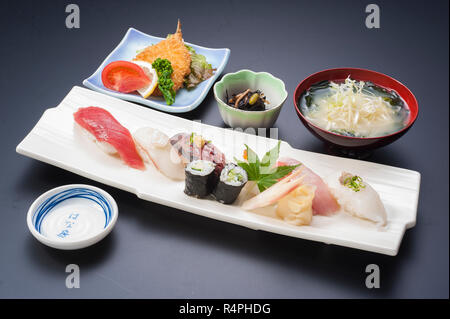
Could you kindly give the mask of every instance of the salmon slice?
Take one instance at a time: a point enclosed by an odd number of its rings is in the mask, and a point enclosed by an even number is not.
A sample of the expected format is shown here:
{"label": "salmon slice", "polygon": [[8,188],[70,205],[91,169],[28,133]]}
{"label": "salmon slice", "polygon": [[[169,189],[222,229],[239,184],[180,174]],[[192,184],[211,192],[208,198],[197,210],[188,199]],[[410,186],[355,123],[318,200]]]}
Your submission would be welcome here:
{"label": "salmon slice", "polygon": [[[73,114],[76,123],[79,125],[91,135],[100,143],[110,146],[112,147],[107,147],[116,151],[124,162],[129,166],[136,169],[142,170],[146,169],[144,163],[138,152],[134,141],[128,129],[123,126],[107,111],[99,107],[90,106],[85,108],[79,108],[78,111]],[[110,151],[106,151],[109,153],[114,153]]]}
{"label": "salmon slice", "polygon": [[[315,173],[304,165],[302,163],[292,174],[297,170],[303,167],[302,174],[298,175],[298,178],[302,178],[302,184],[312,185],[316,187],[315,195],[313,201],[312,206],[314,214],[319,215],[323,215],[327,216],[332,214],[339,210],[339,205],[327,186],[320,176]],[[289,166],[301,164],[301,162],[291,158],[280,158],[277,162],[276,166],[284,166],[289,165]]]}

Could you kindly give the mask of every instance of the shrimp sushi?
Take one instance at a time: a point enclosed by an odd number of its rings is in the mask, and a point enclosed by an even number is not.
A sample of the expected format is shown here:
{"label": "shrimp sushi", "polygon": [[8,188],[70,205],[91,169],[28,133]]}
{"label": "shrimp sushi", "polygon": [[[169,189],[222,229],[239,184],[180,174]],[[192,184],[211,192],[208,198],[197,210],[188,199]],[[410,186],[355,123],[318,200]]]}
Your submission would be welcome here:
{"label": "shrimp sushi", "polygon": [[137,150],[133,138],[128,129],[121,125],[109,112],[102,108],[91,106],[90,107],[80,108],[73,114],[75,122],[81,127],[89,138],[93,141],[105,152],[111,155],[115,155],[118,154],[125,164],[135,169],[144,170],[145,166],[143,161]]}

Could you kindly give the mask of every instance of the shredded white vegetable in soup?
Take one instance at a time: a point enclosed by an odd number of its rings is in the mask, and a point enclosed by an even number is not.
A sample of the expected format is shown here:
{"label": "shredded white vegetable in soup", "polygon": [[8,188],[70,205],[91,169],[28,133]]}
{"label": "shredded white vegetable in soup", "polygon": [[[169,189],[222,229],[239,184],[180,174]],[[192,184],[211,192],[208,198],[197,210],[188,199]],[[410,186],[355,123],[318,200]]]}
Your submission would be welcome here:
{"label": "shredded white vegetable in soup", "polygon": [[366,89],[364,81],[353,80],[349,77],[342,83],[329,82],[329,88],[326,94],[318,94],[314,99],[314,106],[306,115],[313,123],[329,131],[339,133],[344,131],[346,135],[368,137],[377,136],[381,136],[389,132],[393,132],[399,129],[402,124],[402,120],[399,115],[401,106],[391,104],[385,97]]}

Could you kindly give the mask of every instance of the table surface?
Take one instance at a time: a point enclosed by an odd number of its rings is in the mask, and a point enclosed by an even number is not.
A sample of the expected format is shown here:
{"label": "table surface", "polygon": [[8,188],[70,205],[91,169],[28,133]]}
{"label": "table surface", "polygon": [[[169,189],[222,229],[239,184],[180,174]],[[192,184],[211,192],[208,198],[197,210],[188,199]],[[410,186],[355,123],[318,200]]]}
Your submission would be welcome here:
{"label": "table surface", "polygon": [[[377,1],[381,11],[381,29],[368,29],[365,25],[365,1],[172,1],[77,1],[81,13],[81,29],[65,28],[65,2],[47,1],[2,1],[0,5],[2,38],[0,87],[2,91],[1,119],[2,153],[0,200],[3,204],[0,215],[0,298],[358,298],[449,297],[449,93],[448,1]],[[182,20],[185,41],[209,47],[229,47],[232,53],[224,74],[245,68],[269,72],[284,80],[289,96],[277,122],[279,137],[299,149],[327,153],[326,148],[301,125],[294,111],[292,95],[297,84],[311,73],[328,68],[345,66],[367,68],[391,75],[409,87],[419,100],[420,116],[413,128],[397,142],[375,152],[368,161],[416,170],[422,174],[417,225],[406,232],[398,255],[393,257],[251,230],[198,216],[138,199],[133,195],[16,154],[15,148],[37,121],[45,109],[56,106],[74,85],[81,85],[82,80],[93,72],[131,26],[149,34],[163,36],[174,31],[177,18]],[[79,251],[61,251],[46,247],[35,240],[28,231],[25,220],[28,207],[37,196],[50,188],[71,183],[86,183],[102,187],[116,199],[120,208],[120,217],[113,232],[100,243]],[[195,111],[180,116],[218,126],[223,125],[211,91]],[[367,264],[377,264],[380,268],[382,286],[378,289],[367,289],[365,284]],[[79,264],[81,274],[80,289],[66,289],[67,264]]]}

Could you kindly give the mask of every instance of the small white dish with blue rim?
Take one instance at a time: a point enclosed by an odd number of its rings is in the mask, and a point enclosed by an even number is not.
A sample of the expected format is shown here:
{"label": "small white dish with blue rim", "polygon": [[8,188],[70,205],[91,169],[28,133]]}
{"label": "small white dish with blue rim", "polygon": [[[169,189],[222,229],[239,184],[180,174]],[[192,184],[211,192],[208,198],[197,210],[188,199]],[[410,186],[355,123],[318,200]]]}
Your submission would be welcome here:
{"label": "small white dish with blue rim", "polygon": [[59,249],[68,250],[78,249],[87,247],[96,243],[108,235],[113,228],[118,218],[118,208],[116,202],[108,193],[101,189],[93,186],[80,184],[73,184],[58,187],[48,191],[37,198],[29,208],[27,216],[27,224],[32,235],[42,243],[48,246]]}
{"label": "small white dish with blue rim", "polygon": [[96,71],[88,78],[83,81],[84,85],[89,88],[121,99],[139,103],[159,110],[171,113],[181,113],[188,112],[196,108],[204,99],[212,86],[218,77],[223,71],[229,59],[230,51],[228,48],[217,49],[207,48],[189,43],[185,43],[195,49],[196,53],[204,55],[206,59],[216,70],[212,77],[200,83],[196,88],[188,90],[186,89],[181,89],[177,91],[174,104],[169,106],[162,97],[155,97],[151,96],[146,99],[136,93],[122,93],[111,90],[105,87],[102,82],[101,75],[103,68],[111,62],[120,60],[131,61],[137,54],[137,52],[150,45],[160,42],[163,38],[152,36],[139,31],[131,27],[116,48],[111,52]]}

